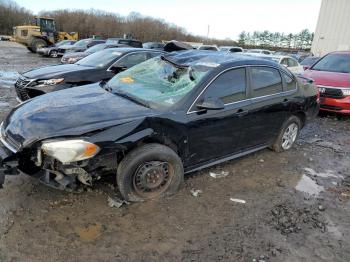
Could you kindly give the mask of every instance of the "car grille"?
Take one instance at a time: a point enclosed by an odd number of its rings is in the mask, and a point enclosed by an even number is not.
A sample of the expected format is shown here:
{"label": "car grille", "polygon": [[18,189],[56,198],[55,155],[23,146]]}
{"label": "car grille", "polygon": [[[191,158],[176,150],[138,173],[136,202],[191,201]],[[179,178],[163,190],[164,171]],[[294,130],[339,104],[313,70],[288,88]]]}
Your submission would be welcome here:
{"label": "car grille", "polygon": [[342,90],[337,88],[330,88],[319,86],[320,94],[321,97],[336,98],[344,98],[344,96]]}
{"label": "car grille", "polygon": [[33,79],[29,79],[23,78],[22,77],[18,79],[15,84],[15,88],[18,98],[23,101],[30,99],[30,97],[26,89],[26,87],[32,86],[34,85],[34,81]]}

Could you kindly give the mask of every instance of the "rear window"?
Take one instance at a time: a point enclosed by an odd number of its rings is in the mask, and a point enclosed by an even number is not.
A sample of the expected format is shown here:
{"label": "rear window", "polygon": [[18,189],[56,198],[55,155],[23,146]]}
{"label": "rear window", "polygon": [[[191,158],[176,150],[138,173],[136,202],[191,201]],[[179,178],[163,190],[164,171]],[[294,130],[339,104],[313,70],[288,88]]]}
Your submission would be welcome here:
{"label": "rear window", "polygon": [[278,70],[272,68],[264,67],[252,67],[252,81],[253,97],[259,97],[274,94],[281,92],[282,92],[282,81],[281,76]]}

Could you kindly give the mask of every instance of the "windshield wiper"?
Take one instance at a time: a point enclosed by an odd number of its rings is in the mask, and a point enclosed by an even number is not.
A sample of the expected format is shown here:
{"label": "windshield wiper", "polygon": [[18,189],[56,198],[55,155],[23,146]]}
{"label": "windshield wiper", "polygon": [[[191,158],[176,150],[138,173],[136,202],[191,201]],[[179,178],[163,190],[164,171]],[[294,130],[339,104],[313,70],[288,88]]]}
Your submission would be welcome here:
{"label": "windshield wiper", "polygon": [[178,64],[175,62],[169,59],[164,56],[160,56],[161,60],[162,60],[174,66],[174,67],[182,69],[190,67],[188,65],[184,65]]}
{"label": "windshield wiper", "polygon": [[118,91],[116,91],[112,92],[112,93],[124,98],[125,98],[137,104],[141,105],[145,107],[150,108],[150,104],[146,101],[137,97],[134,96],[129,93],[122,92]]}

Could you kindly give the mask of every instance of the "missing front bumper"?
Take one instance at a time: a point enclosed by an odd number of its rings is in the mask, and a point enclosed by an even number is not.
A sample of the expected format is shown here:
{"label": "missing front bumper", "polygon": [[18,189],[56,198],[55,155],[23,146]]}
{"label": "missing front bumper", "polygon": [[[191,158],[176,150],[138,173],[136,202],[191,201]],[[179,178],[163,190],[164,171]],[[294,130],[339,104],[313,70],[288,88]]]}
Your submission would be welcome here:
{"label": "missing front bumper", "polygon": [[3,161],[9,158],[14,154],[6,148],[2,146],[0,146],[0,188],[3,188],[3,184],[5,183],[5,176],[12,175],[16,175],[19,173],[17,169],[18,163],[16,160],[8,161],[5,162]]}

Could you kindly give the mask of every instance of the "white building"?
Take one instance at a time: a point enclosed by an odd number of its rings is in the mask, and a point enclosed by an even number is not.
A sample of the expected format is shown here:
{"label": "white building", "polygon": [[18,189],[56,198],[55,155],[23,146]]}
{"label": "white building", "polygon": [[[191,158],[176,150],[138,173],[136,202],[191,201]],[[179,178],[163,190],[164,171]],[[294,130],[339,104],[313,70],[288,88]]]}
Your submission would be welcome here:
{"label": "white building", "polygon": [[311,50],[315,55],[320,56],[328,53],[334,51],[341,51],[350,50],[350,0],[322,0],[317,26]]}

